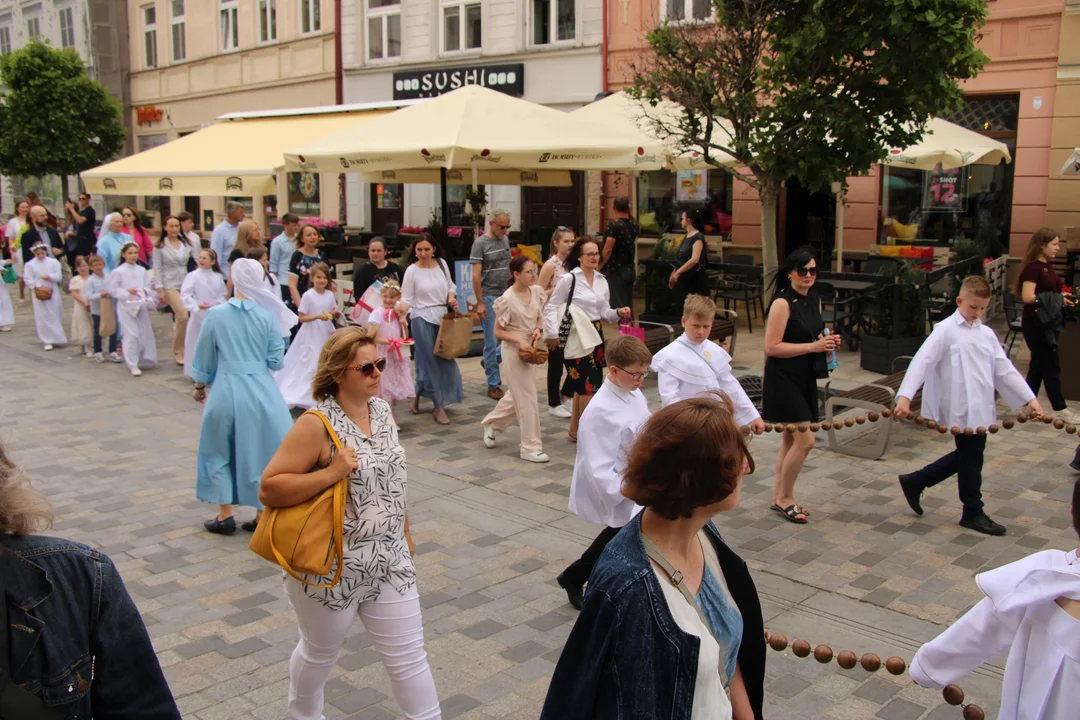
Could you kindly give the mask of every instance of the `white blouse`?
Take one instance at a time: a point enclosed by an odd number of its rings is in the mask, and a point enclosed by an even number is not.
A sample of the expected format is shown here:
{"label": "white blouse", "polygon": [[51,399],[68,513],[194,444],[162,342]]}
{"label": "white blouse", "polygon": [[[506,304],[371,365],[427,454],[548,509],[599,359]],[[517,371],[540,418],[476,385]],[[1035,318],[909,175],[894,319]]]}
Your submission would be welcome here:
{"label": "white blouse", "polygon": [[593,322],[600,321],[611,323],[617,322],[619,318],[618,312],[610,307],[610,293],[607,279],[599,272],[593,272],[593,285],[589,285],[579,267],[560,278],[544,310],[544,333],[546,338],[553,339],[558,337],[558,330],[561,319],[560,312],[566,301],[575,276],[577,280],[574,290],[573,304],[585,312]]}
{"label": "white blouse", "polygon": [[449,271],[445,261],[439,259],[436,268],[423,268],[414,263],[406,268],[402,283],[402,301],[409,305],[412,316],[422,319],[432,324],[439,325],[447,311],[447,304],[449,293],[456,288],[451,285]]}

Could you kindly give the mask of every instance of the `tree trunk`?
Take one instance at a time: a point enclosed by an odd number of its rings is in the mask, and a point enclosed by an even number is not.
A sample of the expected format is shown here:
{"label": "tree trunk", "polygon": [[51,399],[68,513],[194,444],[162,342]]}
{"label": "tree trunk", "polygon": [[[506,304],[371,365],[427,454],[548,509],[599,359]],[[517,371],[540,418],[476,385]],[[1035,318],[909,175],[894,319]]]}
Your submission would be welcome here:
{"label": "tree trunk", "polygon": [[766,288],[765,307],[768,308],[771,300],[771,294],[767,290],[778,268],[777,217],[779,187],[766,185],[760,189],[759,194],[762,209],[761,222],[762,244],[762,253],[764,272],[764,281]]}
{"label": "tree trunk", "polygon": [[[59,208],[64,208],[64,203],[66,203],[69,197],[69,176],[65,174],[60,174],[61,184],[61,197],[58,210],[58,216],[66,217],[66,208],[62,212]],[[64,225],[63,221],[60,225]]]}

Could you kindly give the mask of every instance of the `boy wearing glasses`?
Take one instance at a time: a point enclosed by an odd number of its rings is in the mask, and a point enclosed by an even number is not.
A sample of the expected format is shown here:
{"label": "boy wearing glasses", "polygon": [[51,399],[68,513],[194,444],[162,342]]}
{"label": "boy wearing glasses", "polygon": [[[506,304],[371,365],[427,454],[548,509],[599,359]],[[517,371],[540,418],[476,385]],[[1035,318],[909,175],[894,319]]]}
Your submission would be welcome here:
{"label": "boy wearing glasses", "polygon": [[686,297],[681,323],[685,332],[653,357],[651,369],[658,374],[658,385],[663,407],[708,391],[719,390],[726,394],[734,405],[736,422],[741,426],[748,426],[756,433],[764,432],[764,424],[757,409],[731,371],[731,358],[724,348],[709,339],[717,309],[714,301],[705,296],[693,294]]}
{"label": "boy wearing glasses", "polygon": [[491,216],[488,232],[474,241],[470,255],[474,293],[477,303],[477,313],[481,320],[484,334],[483,364],[486,372],[489,398],[498,401],[503,397],[499,365],[501,361],[500,342],[496,339],[494,331],[495,316],[493,306],[506,290],[511,256],[509,242],[510,219],[507,211],[497,210]]}
{"label": "boy wearing glasses", "polygon": [[575,465],[570,492],[569,509],[583,520],[605,526],[587,550],[558,576],[557,583],[566,591],[570,604],[579,611],[582,606],[584,589],[593,568],[607,544],[642,509],[621,494],[622,474],[637,432],[650,416],[647,401],[640,388],[648,374],[652,354],[638,338],[621,336],[606,344],[607,377],[582,414],[578,430]]}

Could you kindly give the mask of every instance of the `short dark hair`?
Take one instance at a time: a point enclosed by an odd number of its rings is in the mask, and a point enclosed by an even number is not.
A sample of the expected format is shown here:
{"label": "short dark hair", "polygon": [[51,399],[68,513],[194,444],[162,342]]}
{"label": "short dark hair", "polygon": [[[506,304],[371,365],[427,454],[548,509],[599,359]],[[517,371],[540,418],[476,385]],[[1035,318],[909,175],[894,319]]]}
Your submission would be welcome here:
{"label": "short dark hair", "polygon": [[989,299],[993,293],[989,283],[984,276],[978,275],[971,275],[964,278],[961,285],[961,293],[969,293],[974,296],[981,299]]}
{"label": "short dark hair", "polygon": [[564,267],[568,272],[580,266],[580,258],[584,244],[591,243],[596,245],[599,251],[600,244],[594,235],[585,235],[577,239],[564,261]]}
{"label": "short dark hair", "polygon": [[735,422],[731,400],[718,390],[674,403],[654,413],[640,431],[630,452],[622,484],[622,493],[628,499],[669,519],[691,516],[695,509],[723,501],[734,492],[748,464],[751,473],[756,469],[747,444],[747,437]]}
{"label": "short dark hair", "polygon": [[185,211],[183,211],[176,216],[178,220],[182,223],[188,221],[194,221],[194,217],[192,213]]}
{"label": "short dark hair", "polygon": [[614,198],[613,205],[615,211],[628,213],[630,210],[630,206],[629,199],[624,196]]}
{"label": "short dark hair", "polygon": [[293,213],[287,213],[282,216],[281,220],[282,224],[298,224],[300,220],[299,216]]}
{"label": "short dark hair", "polygon": [[84,197],[88,200],[92,199],[91,198],[91,195],[87,192],[83,191],[85,192],[80,192],[79,195],[80,198]]}
{"label": "short dark hair", "polygon": [[1079,537],[1080,535],[1080,479],[1078,479],[1074,484],[1072,499],[1072,511],[1073,527]]}

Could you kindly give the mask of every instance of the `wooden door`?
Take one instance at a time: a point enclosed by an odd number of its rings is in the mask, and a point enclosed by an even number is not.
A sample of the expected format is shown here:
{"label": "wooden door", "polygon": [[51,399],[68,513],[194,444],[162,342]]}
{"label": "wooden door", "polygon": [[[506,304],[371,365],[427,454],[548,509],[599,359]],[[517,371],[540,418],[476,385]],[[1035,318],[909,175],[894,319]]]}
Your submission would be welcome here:
{"label": "wooden door", "polygon": [[572,187],[522,187],[522,205],[523,209],[522,226],[524,239],[527,244],[541,244],[545,257],[549,251],[550,239],[556,227],[565,226],[573,228],[578,235],[585,234],[583,210],[584,204],[584,174],[579,171],[571,172]]}
{"label": "wooden door", "polygon": [[[372,231],[392,237],[397,235],[398,231],[403,224],[404,213],[403,208],[403,184],[387,183],[371,183]],[[394,227],[388,228],[388,224]]]}

